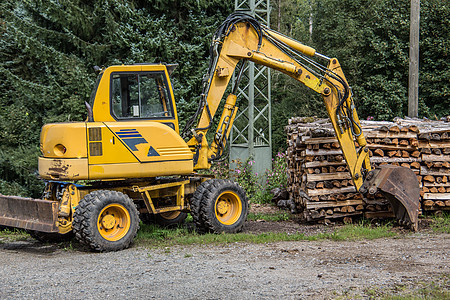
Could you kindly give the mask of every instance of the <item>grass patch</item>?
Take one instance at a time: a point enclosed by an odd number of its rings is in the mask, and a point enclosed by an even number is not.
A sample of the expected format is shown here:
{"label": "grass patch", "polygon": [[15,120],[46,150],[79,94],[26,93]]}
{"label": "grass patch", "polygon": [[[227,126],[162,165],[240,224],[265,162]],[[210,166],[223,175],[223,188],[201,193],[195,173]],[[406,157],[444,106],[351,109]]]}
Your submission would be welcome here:
{"label": "grass patch", "polygon": [[397,235],[396,233],[392,231],[392,225],[388,223],[389,224],[384,224],[380,226],[373,227],[362,222],[362,223],[355,225],[346,225],[340,228],[337,232],[336,240],[357,240],[366,239],[371,240],[380,238],[393,237]]}
{"label": "grass patch", "polygon": [[383,289],[376,287],[369,288],[364,291],[364,298],[373,299],[398,300],[423,299],[450,299],[450,292],[449,288],[450,284],[450,275],[444,275],[431,281],[423,282],[419,282],[409,285],[398,285],[388,289]]}
{"label": "grass patch", "polygon": [[302,233],[290,234],[282,232],[272,232],[257,234],[244,233],[228,234],[200,234],[190,230],[186,227],[180,227],[173,229],[162,228],[156,225],[151,225],[141,224],[141,228],[138,233],[136,238],[136,242],[141,245],[146,246],[167,247],[175,245],[210,244],[247,243],[267,243],[285,241],[298,241],[302,240],[306,241],[327,240],[339,241],[383,238],[396,236],[396,233],[391,231],[392,226],[388,225],[377,227],[372,227],[366,224],[352,225],[347,225],[337,229],[331,233],[321,233],[313,235],[306,235]]}
{"label": "grass patch", "polygon": [[19,241],[26,240],[30,238],[30,235],[24,230],[13,228],[2,228],[4,229],[0,229],[0,237],[4,242],[7,241]]}
{"label": "grass patch", "polygon": [[450,233],[450,213],[448,212],[443,212],[442,215],[438,216],[433,216],[433,222],[431,225],[431,227],[434,232],[441,233]]}
{"label": "grass patch", "polygon": [[286,221],[290,219],[291,219],[291,215],[287,212],[279,211],[280,212],[272,213],[249,213],[247,219],[248,220],[252,221],[263,220],[269,222],[277,222]]}

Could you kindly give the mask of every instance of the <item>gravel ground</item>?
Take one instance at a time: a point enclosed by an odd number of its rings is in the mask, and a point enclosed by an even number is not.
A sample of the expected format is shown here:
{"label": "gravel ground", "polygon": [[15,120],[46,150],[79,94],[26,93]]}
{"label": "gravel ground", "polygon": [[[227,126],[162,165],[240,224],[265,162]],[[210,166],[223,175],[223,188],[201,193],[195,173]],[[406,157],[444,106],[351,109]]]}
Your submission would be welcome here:
{"label": "gravel ground", "polygon": [[428,282],[450,274],[450,234],[439,234],[415,233],[402,238],[339,242],[326,240],[313,242],[307,241],[260,244],[244,244],[179,246],[165,249],[149,249],[138,247],[111,253],[94,253],[62,249],[54,245],[47,245],[32,241],[3,242],[0,246],[0,299],[32,298],[37,299],[62,298],[81,299],[98,299],[108,297],[119,297],[129,299],[294,299],[326,299],[344,295],[351,298],[364,294],[364,290],[372,288],[381,289],[390,289],[397,285],[413,286],[418,282]]}

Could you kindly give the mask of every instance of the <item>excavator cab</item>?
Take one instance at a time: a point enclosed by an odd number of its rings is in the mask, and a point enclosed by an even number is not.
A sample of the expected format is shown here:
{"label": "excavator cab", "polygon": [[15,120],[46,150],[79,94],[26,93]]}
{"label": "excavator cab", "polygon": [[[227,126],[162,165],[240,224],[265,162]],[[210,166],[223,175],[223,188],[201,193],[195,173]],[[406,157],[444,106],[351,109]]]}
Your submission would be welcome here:
{"label": "excavator cab", "polygon": [[111,66],[101,71],[88,108],[89,114],[87,122],[48,124],[43,127],[41,133],[41,147],[43,155],[39,159],[39,173],[42,178],[50,180],[91,180],[125,178],[143,178],[168,175],[179,175],[188,174],[193,171],[193,154],[179,134],[178,118],[169,75],[177,65],[155,64],[141,64],[143,65]]}

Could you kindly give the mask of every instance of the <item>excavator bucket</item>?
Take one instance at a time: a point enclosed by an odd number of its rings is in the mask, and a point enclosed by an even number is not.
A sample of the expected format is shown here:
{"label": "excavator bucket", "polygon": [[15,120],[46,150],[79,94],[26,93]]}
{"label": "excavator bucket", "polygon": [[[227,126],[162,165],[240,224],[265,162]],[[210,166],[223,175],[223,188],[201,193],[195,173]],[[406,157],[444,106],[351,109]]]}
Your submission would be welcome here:
{"label": "excavator bucket", "polygon": [[383,165],[378,168],[370,172],[360,191],[364,193],[367,192],[374,194],[379,191],[389,200],[396,218],[400,224],[409,227],[414,231],[418,231],[418,216],[420,204],[420,192],[418,180],[414,172],[407,168],[390,165]]}
{"label": "excavator bucket", "polygon": [[38,231],[43,232],[58,232],[57,221],[58,215],[58,202],[52,201],[12,196],[5,196],[0,194],[0,225],[11,227]]}

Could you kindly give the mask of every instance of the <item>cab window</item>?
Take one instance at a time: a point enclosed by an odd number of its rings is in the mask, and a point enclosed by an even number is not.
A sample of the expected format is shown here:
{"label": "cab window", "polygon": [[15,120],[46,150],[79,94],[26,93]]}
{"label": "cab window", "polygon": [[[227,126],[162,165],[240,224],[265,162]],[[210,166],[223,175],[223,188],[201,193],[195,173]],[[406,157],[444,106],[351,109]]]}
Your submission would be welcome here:
{"label": "cab window", "polygon": [[163,72],[141,72],[137,73],[113,73],[111,82],[111,98],[113,114],[117,119],[132,119],[136,118],[147,119],[160,119],[173,118],[173,112],[166,80]]}

